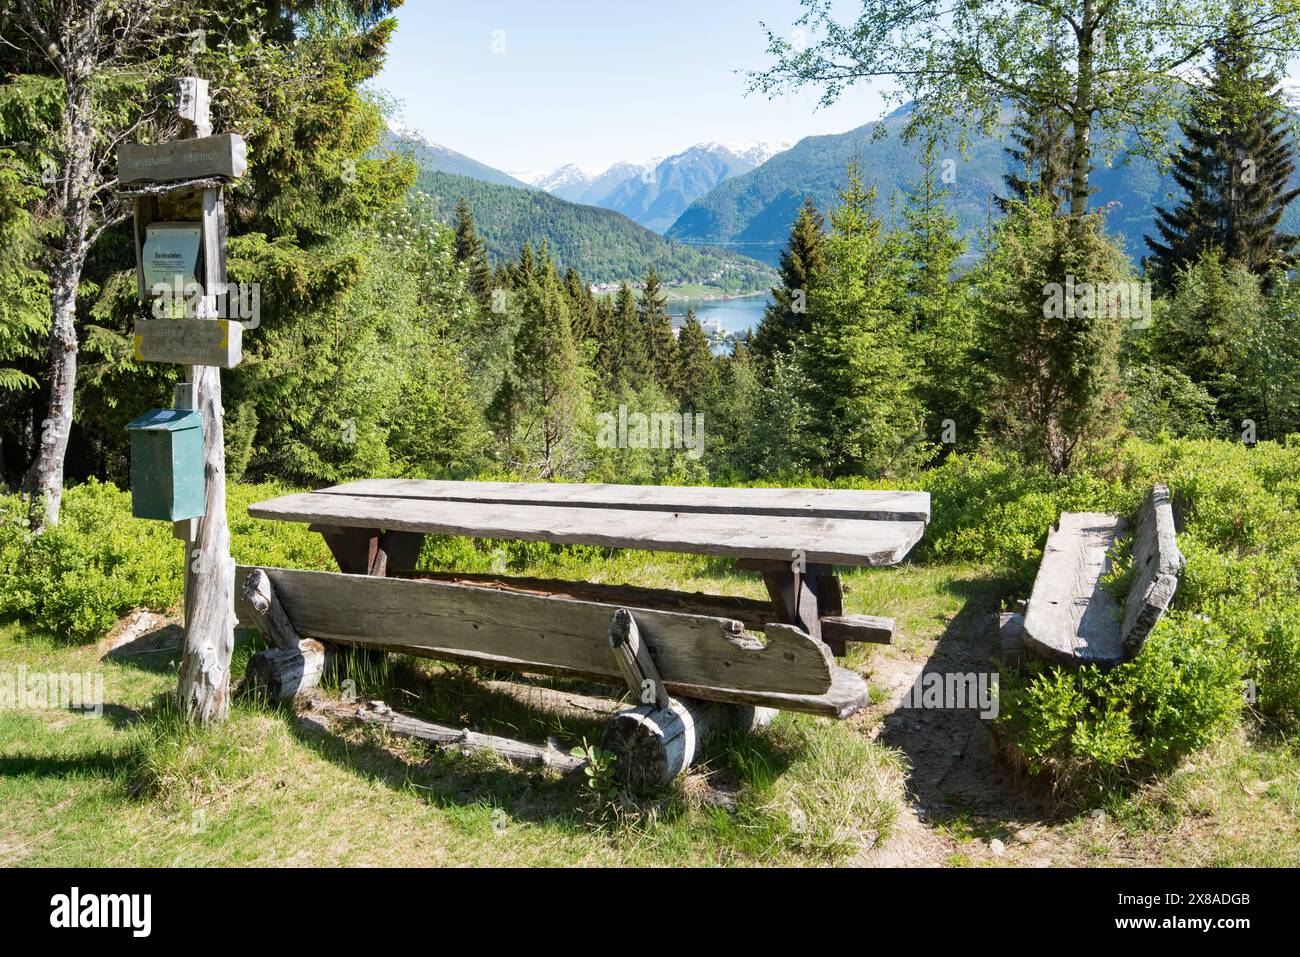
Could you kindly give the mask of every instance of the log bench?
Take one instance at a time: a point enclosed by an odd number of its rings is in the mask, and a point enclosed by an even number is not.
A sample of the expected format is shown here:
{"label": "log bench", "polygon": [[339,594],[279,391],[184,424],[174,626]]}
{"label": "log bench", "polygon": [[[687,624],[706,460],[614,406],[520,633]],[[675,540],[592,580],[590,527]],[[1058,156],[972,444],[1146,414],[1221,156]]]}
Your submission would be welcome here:
{"label": "log bench", "polygon": [[1171,603],[1184,560],[1176,544],[1174,519],[1169,488],[1157,484],[1147,496],[1139,512],[1130,543],[1131,580],[1122,604],[1102,580],[1112,572],[1115,547],[1127,538],[1129,525],[1121,516],[1104,513],[1063,513],[1048,537],[1043,556],[1024,615],[1002,615],[1001,633],[1004,656],[1022,643],[1027,652],[1056,663],[1072,665],[1093,664],[1108,668],[1138,654],[1149,633]]}
{"label": "log bench", "polygon": [[[240,620],[257,624],[277,646],[258,665],[257,682],[281,698],[298,692],[325,667],[311,640],[325,647],[355,646],[511,671],[577,677],[629,687],[635,706],[611,721],[608,738],[622,755],[658,753],[659,760],[628,759],[646,780],[662,782],[689,764],[696,746],[680,747],[683,734],[693,742],[722,723],[750,724],[767,709],[785,709],[844,719],[867,703],[867,685],[860,675],[835,663],[849,641],[889,642],[895,628],[889,618],[844,614],[836,566],[867,567],[896,564],[917,544],[929,518],[929,493],[810,489],[760,489],[399,480],[365,480],[253,504],[252,517],[303,522],[324,536],[341,572],[240,567],[236,581],[247,582],[239,608]],[[731,558],[738,569],[762,575],[770,601],[619,585],[414,570],[426,533],[690,553]]]}

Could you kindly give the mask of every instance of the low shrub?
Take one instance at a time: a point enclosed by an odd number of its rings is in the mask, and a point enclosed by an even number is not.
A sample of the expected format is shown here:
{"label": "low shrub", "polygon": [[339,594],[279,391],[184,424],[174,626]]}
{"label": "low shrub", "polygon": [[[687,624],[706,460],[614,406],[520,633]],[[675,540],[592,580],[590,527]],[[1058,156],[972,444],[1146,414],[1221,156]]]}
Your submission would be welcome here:
{"label": "low shrub", "polygon": [[[183,588],[183,549],[169,523],[132,518],[130,492],[93,480],[65,489],[60,523],[34,537],[28,528],[25,505],[17,495],[0,496],[0,620],[20,619],[58,638],[81,644],[98,639],[129,611],[140,606],[165,612],[179,604]],[[247,516],[247,504],[285,492],[279,486],[231,484],[228,506],[234,559],[238,562],[312,568],[335,567],[321,538],[301,524],[254,520]]]}

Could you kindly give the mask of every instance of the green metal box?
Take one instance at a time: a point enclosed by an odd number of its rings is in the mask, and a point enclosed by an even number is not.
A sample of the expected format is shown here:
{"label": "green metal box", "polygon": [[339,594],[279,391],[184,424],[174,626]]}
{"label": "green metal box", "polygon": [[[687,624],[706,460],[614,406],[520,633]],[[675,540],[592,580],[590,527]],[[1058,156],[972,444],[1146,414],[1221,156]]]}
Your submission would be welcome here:
{"label": "green metal box", "polygon": [[203,433],[200,416],[194,410],[172,409],[154,409],[130,422],[126,427],[131,437],[131,455],[130,466],[133,516],[142,518],[172,521],[200,517],[205,513],[206,493]]}

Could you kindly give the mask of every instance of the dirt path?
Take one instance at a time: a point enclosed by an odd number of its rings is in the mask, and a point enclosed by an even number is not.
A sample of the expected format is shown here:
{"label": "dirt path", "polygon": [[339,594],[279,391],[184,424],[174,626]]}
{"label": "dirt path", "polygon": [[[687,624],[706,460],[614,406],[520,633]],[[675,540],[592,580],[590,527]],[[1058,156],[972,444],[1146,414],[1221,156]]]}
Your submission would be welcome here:
{"label": "dirt path", "polygon": [[915,707],[910,692],[919,677],[958,674],[988,675],[996,671],[992,661],[997,649],[994,607],[974,596],[958,616],[949,621],[940,638],[912,654],[897,647],[878,648],[871,662],[870,683],[887,691],[889,697],[858,717],[863,732],[885,745],[902,752],[909,766],[906,787],[907,800],[894,835],[883,846],[860,854],[853,863],[864,866],[942,866],[984,862],[990,858],[1023,865],[1047,865],[1052,859],[1050,830],[1054,819],[1049,804],[1022,785],[997,753],[987,718],[981,718],[978,707]]}

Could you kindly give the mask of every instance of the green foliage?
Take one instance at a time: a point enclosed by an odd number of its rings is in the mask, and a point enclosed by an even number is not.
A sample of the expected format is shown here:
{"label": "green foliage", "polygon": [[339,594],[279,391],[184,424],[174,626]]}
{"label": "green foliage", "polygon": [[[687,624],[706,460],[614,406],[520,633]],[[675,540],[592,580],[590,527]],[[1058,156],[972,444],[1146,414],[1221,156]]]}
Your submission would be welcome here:
{"label": "green foliage", "polygon": [[977,277],[981,295],[981,354],[991,379],[987,415],[992,431],[1027,458],[1058,473],[1068,469],[1075,456],[1106,433],[1115,398],[1118,348],[1125,309],[1115,290],[1127,288],[1133,277],[1121,252],[1106,238],[1096,217],[1075,220],[1055,215],[1052,201],[1039,199],[1027,204],[1010,203],[1007,216],[995,228],[991,247]]}
{"label": "green foliage", "polygon": [[584,737],[580,746],[574,746],[570,752],[571,756],[586,760],[583,770],[585,787],[602,803],[607,802],[612,799],[617,789],[615,773],[616,755],[612,752],[591,744]]}
{"label": "green foliage", "polygon": [[927,447],[914,441],[922,426],[922,412],[911,390],[912,379],[903,342],[905,327],[897,310],[902,268],[897,240],[872,213],[873,191],[865,188],[856,162],[849,169],[849,184],[841,195],[841,205],[830,214],[831,232],[824,243],[826,267],[809,296],[811,331],[799,353],[801,370],[810,386],[808,401],[814,411],[812,425],[826,452],[820,471],[833,476],[852,474],[884,475],[911,467],[926,457]]}
{"label": "green foliage", "polygon": [[681,389],[681,371],[678,359],[678,351],[666,305],[666,298],[662,291],[657,274],[652,266],[646,276],[638,307],[641,330],[647,344],[647,353],[650,375],[658,387],[669,395],[677,396]]}
{"label": "green foliage", "polygon": [[1136,658],[1105,672],[1091,665],[1075,670],[1057,667],[1032,667],[1027,675],[1004,673],[1000,691],[1000,729],[1032,774],[1049,774],[1063,799],[1091,805],[1111,791],[1131,784],[1146,776],[1171,769],[1184,756],[1210,743],[1234,725],[1243,707],[1242,677],[1246,663],[1241,651],[1215,623],[1179,612],[1161,620]]}
{"label": "green foliage", "polygon": [[1204,438],[1213,434],[1216,408],[1215,400],[1203,386],[1193,381],[1179,369],[1157,364],[1132,364],[1122,371],[1121,387],[1125,398],[1124,412],[1126,425],[1136,436],[1151,440],[1164,436],[1177,437]]}
{"label": "green foliage", "polygon": [[974,325],[969,276],[955,273],[966,244],[956,235],[957,219],[949,209],[950,190],[941,183],[934,140],[928,140],[922,150],[922,176],[908,191],[902,247],[906,273],[902,304],[906,329],[908,360],[916,369],[915,391],[922,406],[928,436],[948,443],[948,447],[973,445],[977,433],[979,378],[973,369]]}
{"label": "green foliage", "polygon": [[1147,268],[1155,281],[1166,287],[1173,285],[1179,271],[1211,250],[1261,276],[1292,265],[1299,237],[1281,232],[1278,225],[1287,206],[1300,194],[1290,183],[1295,170],[1295,147],[1276,75],[1258,71],[1260,43],[1240,6],[1232,6],[1222,35],[1216,39],[1212,67],[1204,71],[1206,83],[1195,91],[1190,109],[1181,122],[1185,140],[1174,159],[1174,177],[1186,196],[1175,208],[1157,210],[1156,225],[1160,239],[1146,238],[1153,252]]}
{"label": "green foliage", "polygon": [[584,444],[579,434],[589,415],[588,375],[572,337],[568,299],[549,259],[517,294],[521,319],[514,343],[512,364],[496,395],[491,412],[494,423],[503,438],[510,469],[547,479],[581,473]]}
{"label": "green foliage", "polygon": [[753,347],[755,354],[764,359],[788,351],[809,331],[808,297],[825,267],[825,259],[822,247],[825,237],[825,221],[810,197],[806,197],[791,228],[789,239],[780,259],[780,284],[771,289],[773,302],[768,306],[754,334]]}
{"label": "green foliage", "polygon": [[692,307],[688,307],[687,313],[677,337],[678,363],[681,379],[680,395],[683,410],[694,411],[702,408],[706,397],[717,385],[717,367],[709,341]]}
{"label": "green foliage", "polygon": [[[0,496],[0,620],[19,619],[36,624],[43,631],[63,641],[82,643],[100,639],[122,616],[138,606],[166,611],[181,600],[183,557],[169,523],[132,518],[129,493],[93,480],[66,490],[67,507],[62,522],[35,537],[28,530],[25,510],[18,495]],[[229,507],[232,549],[236,561],[254,564],[314,568],[335,567],[322,540],[303,525],[256,521],[245,514],[248,503],[285,492],[278,486],[231,485]]]}

